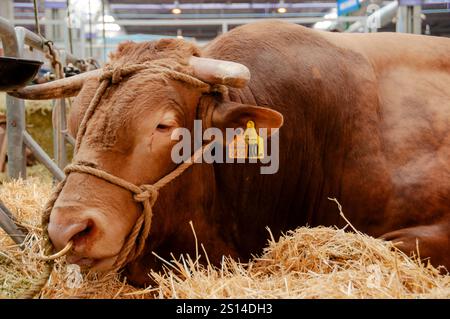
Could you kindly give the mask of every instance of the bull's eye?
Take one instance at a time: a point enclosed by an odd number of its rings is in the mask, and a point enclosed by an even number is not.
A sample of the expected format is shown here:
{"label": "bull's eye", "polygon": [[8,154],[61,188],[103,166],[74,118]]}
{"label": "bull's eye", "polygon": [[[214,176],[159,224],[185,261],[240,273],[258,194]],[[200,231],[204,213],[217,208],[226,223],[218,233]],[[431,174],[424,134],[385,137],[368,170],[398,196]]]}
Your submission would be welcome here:
{"label": "bull's eye", "polygon": [[157,127],[157,131],[164,132],[168,132],[173,126],[166,124],[159,124]]}
{"label": "bull's eye", "polygon": [[156,131],[162,133],[169,133],[173,129],[178,126],[177,116],[171,112],[167,112],[159,121],[159,123],[156,128]]}

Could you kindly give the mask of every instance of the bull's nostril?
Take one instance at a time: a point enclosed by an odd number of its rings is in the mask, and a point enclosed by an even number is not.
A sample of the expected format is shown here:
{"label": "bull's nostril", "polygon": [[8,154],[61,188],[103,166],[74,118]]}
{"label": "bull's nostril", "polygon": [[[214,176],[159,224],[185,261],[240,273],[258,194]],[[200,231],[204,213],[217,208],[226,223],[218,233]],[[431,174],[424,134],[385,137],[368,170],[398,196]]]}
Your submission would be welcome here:
{"label": "bull's nostril", "polygon": [[77,240],[86,236],[91,232],[91,228],[87,227],[89,228],[87,228],[80,232],[76,234],[72,237],[72,240],[77,241]]}
{"label": "bull's nostril", "polygon": [[79,243],[84,239],[85,239],[92,233],[94,228],[94,224],[92,220],[89,220],[86,224],[84,229],[81,230],[77,233],[70,239],[74,241],[74,243]]}

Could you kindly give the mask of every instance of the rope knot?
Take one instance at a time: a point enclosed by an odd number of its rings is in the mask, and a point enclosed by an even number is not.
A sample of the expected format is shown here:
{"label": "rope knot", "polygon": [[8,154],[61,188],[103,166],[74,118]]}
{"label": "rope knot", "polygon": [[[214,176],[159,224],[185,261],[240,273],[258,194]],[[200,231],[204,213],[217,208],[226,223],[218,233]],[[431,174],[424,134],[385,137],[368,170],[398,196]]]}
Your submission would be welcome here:
{"label": "rope knot", "polygon": [[119,67],[115,67],[112,74],[111,83],[114,84],[119,83],[122,79],[121,68]]}
{"label": "rope knot", "polygon": [[100,78],[100,81],[107,80],[111,80],[109,81],[113,84],[116,84],[120,82],[122,79],[122,67],[118,66],[115,67],[109,66],[103,73]]}
{"label": "rope knot", "polygon": [[143,185],[141,186],[140,187],[141,191],[140,193],[136,193],[133,197],[135,201],[140,202],[144,202],[147,200],[149,200],[151,206],[153,206],[158,196],[158,190],[155,186],[151,185]]}

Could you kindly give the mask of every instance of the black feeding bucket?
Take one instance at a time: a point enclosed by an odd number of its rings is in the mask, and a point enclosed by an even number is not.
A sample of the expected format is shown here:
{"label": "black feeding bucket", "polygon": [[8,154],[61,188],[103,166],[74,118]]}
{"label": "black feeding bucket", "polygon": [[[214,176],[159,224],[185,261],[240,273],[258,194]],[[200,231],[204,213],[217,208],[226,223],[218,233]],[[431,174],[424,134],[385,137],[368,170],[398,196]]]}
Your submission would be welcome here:
{"label": "black feeding bucket", "polygon": [[34,79],[39,69],[43,62],[35,60],[20,59],[11,57],[0,57],[0,91],[12,91],[24,87],[29,82]]}

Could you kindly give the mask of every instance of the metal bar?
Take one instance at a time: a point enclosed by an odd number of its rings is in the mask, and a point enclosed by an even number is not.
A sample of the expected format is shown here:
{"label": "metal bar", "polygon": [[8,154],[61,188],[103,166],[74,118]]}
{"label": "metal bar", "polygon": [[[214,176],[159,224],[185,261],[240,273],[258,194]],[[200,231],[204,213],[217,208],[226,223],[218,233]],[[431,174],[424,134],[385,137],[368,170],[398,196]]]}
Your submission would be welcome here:
{"label": "metal bar", "polygon": [[61,125],[60,132],[63,143],[64,143],[64,148],[63,146],[64,152],[63,156],[64,158],[63,167],[65,167],[67,163],[67,151],[65,142],[65,138],[67,130],[67,116],[66,112],[67,110],[66,106],[66,102],[65,98],[60,100],[61,106],[60,119]]}
{"label": "metal bar", "polygon": [[[279,3],[262,2],[249,2],[247,3],[235,3],[231,2],[227,3],[180,3],[176,4],[172,3],[153,4],[149,3],[113,3],[109,5],[112,10],[127,10],[131,9],[136,10],[136,9],[143,10],[166,10],[168,11],[176,7],[186,10],[232,10],[255,9],[275,9],[279,7]],[[288,3],[288,2],[283,5],[287,8],[297,9],[308,8],[336,8],[336,2],[325,2],[303,3]]]}
{"label": "metal bar", "polygon": [[80,41],[81,55],[83,56],[87,56],[86,51],[86,42],[85,25],[85,21],[83,15],[80,19]]}
{"label": "metal bar", "polygon": [[40,162],[54,175],[56,179],[60,181],[65,178],[65,174],[54,162],[47,154],[31,136],[27,131],[23,131],[24,142],[33,153]]}
{"label": "metal bar", "polygon": [[75,145],[75,138],[70,135],[67,131],[68,130],[64,131],[63,131],[66,141],[73,146]]}
{"label": "metal bar", "polygon": [[53,109],[53,114],[52,118],[53,126],[53,141],[55,162],[62,169],[66,166],[67,162],[66,141],[64,132],[66,129],[66,114],[65,109],[66,107],[64,98],[59,100],[55,100],[55,106]]}
{"label": "metal bar", "polygon": [[73,40],[72,27],[72,23],[71,19],[72,19],[70,11],[71,7],[70,4],[70,0],[66,0],[66,5],[67,25],[68,39],[69,43],[70,53],[73,54]]}
{"label": "metal bar", "polygon": [[352,24],[348,28],[345,32],[358,32],[362,28],[376,28],[378,29],[387,25],[392,22],[393,18],[396,16],[398,8],[398,1],[392,1],[392,2],[374,12],[369,16],[368,16],[366,21],[359,21]]}
{"label": "metal bar", "polygon": [[[182,13],[177,15],[177,19],[202,19],[209,18],[207,19],[240,18],[274,18],[283,19],[289,17],[323,17],[324,13],[322,12],[317,11],[313,12],[287,12],[282,14],[274,12],[260,13]],[[174,15],[171,13],[115,13],[114,16],[117,19],[173,19]]]}
{"label": "metal bar", "polygon": [[[27,29],[22,27],[17,27],[14,29],[18,30],[22,30],[25,34],[25,44],[29,45],[30,46],[43,52],[44,52],[45,48],[45,43],[47,39],[38,35]],[[66,64],[71,63],[75,63],[81,59],[78,59],[78,58],[66,51],[61,49],[57,49],[61,52],[61,56],[65,55],[67,57],[63,60],[65,60]]]}
{"label": "metal bar", "polygon": [[[44,46],[47,39],[38,35],[27,29],[19,26],[15,28],[11,25],[9,21],[1,17],[0,18],[0,36],[4,50],[5,56],[16,56],[16,54],[19,50],[15,34],[15,32],[24,32],[24,43],[32,47],[41,51],[44,51]],[[66,63],[74,63],[81,60],[71,53],[66,52]],[[60,49],[59,51],[65,51]]]}
{"label": "metal bar", "polygon": [[412,6],[409,5],[405,6],[399,6],[397,17],[396,32],[419,34],[421,33],[421,6]]}
{"label": "metal bar", "polygon": [[[34,20],[32,19],[15,19],[10,22],[16,25],[30,25],[34,26]],[[44,26],[51,25],[61,25],[62,21],[55,19],[51,19],[49,18],[39,22],[41,26],[46,25]]]}
{"label": "metal bar", "polygon": [[[116,20],[113,22],[108,22],[105,24],[116,24],[124,26],[170,26],[201,25],[214,25],[221,26],[224,22],[230,25],[241,25],[251,23],[257,21],[261,21],[261,19],[190,19],[177,20],[169,19],[157,19],[153,20],[137,19],[125,19],[121,20]],[[341,17],[335,18],[313,17],[287,18],[281,19],[284,21],[301,24],[307,24],[322,21],[354,22],[365,19],[367,18],[364,16],[350,16],[346,17]]]}
{"label": "metal bar", "polygon": [[[67,161],[66,143],[66,139],[71,142],[66,132],[67,125],[66,116],[65,100],[63,99],[58,103],[58,107],[54,108],[56,115],[55,119],[57,124],[54,131],[56,137],[55,146],[55,155],[57,159],[59,168],[51,159],[25,130],[25,106],[23,100],[6,95],[7,111],[7,140],[8,164],[8,176],[12,178],[26,178],[26,146],[28,146],[40,162],[45,165],[54,176],[59,180],[64,179],[65,175],[61,168],[65,166]],[[45,47],[46,39],[22,27],[18,27],[14,28],[6,19],[0,17],[0,37],[4,51],[6,56],[17,57],[22,57],[24,45],[26,44],[41,51],[45,51]],[[79,61],[72,55],[60,49],[63,60],[70,61],[73,63]]]}
{"label": "metal bar", "polygon": [[[8,158],[8,176],[12,178],[26,177],[26,159],[25,146],[23,142],[23,137],[22,132],[25,127],[25,106],[23,100],[8,95],[6,96],[7,133],[8,144],[7,148]],[[22,55],[22,51],[24,43],[24,33],[20,30],[16,30],[11,26],[7,20],[0,17],[0,35],[5,54],[7,56],[20,58]]]}
{"label": "metal bar", "polygon": [[2,44],[5,56],[16,56],[18,53],[19,49],[18,45],[14,28],[9,22],[9,21],[1,17],[0,18],[0,39],[2,42]]}
{"label": "metal bar", "polygon": [[[56,35],[55,33],[56,27],[57,27],[62,24],[61,22],[59,25],[55,24],[50,24],[45,26],[45,33],[41,34],[44,35],[45,35],[46,38],[55,40],[56,39]],[[46,21],[50,21],[52,20],[57,21],[54,16],[53,13],[53,9],[48,7],[45,7],[44,5],[44,13],[45,15],[43,20]]]}
{"label": "metal bar", "polygon": [[412,11],[412,18],[411,16],[412,22],[412,33],[417,34],[421,34],[422,32],[422,22],[421,15],[422,7],[419,5],[414,5]]}
{"label": "metal bar", "polygon": [[[54,100],[54,106],[52,110],[53,140],[54,155],[55,161],[62,170],[66,165],[67,162],[65,137],[62,131],[66,129],[66,120],[65,103],[65,99],[61,99],[59,100]],[[59,55],[61,60],[65,60],[67,58],[65,57],[66,51]]]}
{"label": "metal bar", "polygon": [[13,19],[14,17],[14,1],[12,0],[8,0],[6,1],[0,1],[0,12],[2,12],[2,16],[6,18],[7,19]]}
{"label": "metal bar", "polygon": [[102,9],[102,31],[103,49],[103,62],[105,62],[107,61],[106,42],[106,36],[105,17],[105,0],[103,0],[101,1]]}
{"label": "metal bar", "polygon": [[14,216],[11,213],[4,204],[3,204],[0,199],[0,227],[12,238],[15,243],[19,245],[22,244],[26,236],[26,233],[16,224]]}
{"label": "metal bar", "polygon": [[[232,10],[247,9],[275,9],[279,7],[279,3],[275,3],[261,0],[257,2],[251,1],[250,0],[246,3],[236,3],[231,2],[225,3],[179,3],[178,5],[181,9],[194,10],[208,10],[212,9],[216,10],[221,9],[225,10],[228,9]],[[175,3],[166,3],[154,4],[149,1],[151,3],[113,3],[110,5],[111,9],[117,10],[126,9],[155,10],[170,10],[175,7]],[[332,2],[295,3],[290,3],[288,2],[283,5],[288,8],[298,9],[299,8],[331,8],[336,7],[336,3]],[[67,7],[65,1],[45,1],[45,6],[54,9],[63,9]],[[20,8],[32,8],[32,3],[26,2],[15,2],[13,6]],[[437,1],[435,0],[428,1],[424,3],[432,3]]]}
{"label": "metal bar", "polygon": [[[230,25],[241,25],[259,21],[266,16],[259,18],[238,18],[230,19],[224,18],[210,19],[212,18],[204,19],[150,19],[120,19],[113,22],[107,22],[104,24],[116,24],[124,26],[179,26],[188,25],[192,26],[199,25],[212,25],[221,26],[224,22]],[[314,17],[275,17],[288,22],[300,24],[311,24],[316,22],[325,21],[350,22],[354,22],[366,19],[366,16],[344,16],[336,18],[325,18],[322,16],[318,16]],[[33,20],[29,19],[19,19],[12,21],[16,24],[29,25],[33,25]],[[41,25],[61,24],[61,21],[55,20],[43,21]],[[101,24],[101,22],[94,22],[93,25]],[[83,27],[79,28],[83,33]]]}
{"label": "metal bar", "polygon": [[88,24],[89,30],[89,56],[92,57],[93,57],[93,46],[92,48],[93,42],[93,27],[92,17],[91,4],[91,0],[88,0],[88,8],[89,14],[88,12],[89,21],[88,19],[89,25]]}
{"label": "metal bar", "polygon": [[227,23],[223,23],[222,26],[222,34],[228,32],[228,24]]}
{"label": "metal bar", "polygon": [[26,44],[43,52],[44,48],[45,39],[25,28],[18,26],[20,27],[16,27],[16,31],[18,29],[23,29],[23,31],[25,34],[25,44]]}
{"label": "metal bar", "polygon": [[408,31],[408,18],[407,20],[408,14],[408,7],[404,6],[400,6],[398,9],[397,15],[396,26],[396,32],[398,32],[407,33]]}

